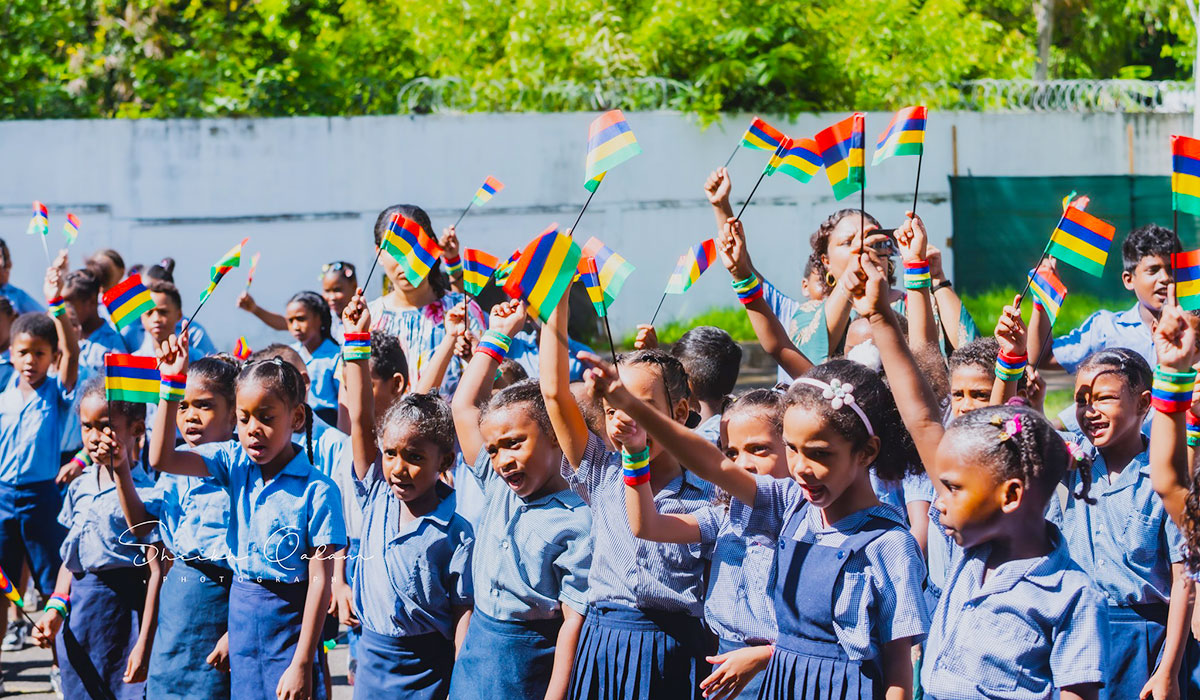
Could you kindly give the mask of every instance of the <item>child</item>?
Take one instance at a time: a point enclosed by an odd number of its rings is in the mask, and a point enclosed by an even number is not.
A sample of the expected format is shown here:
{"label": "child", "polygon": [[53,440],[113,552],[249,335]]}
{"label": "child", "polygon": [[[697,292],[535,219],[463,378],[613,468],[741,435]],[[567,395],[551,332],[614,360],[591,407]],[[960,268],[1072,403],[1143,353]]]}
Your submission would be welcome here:
{"label": "child", "polygon": [[[162,565],[156,552],[162,547],[152,526],[141,537],[132,537],[121,509],[115,479],[121,480],[127,490],[140,488],[145,496],[154,483],[137,460],[137,446],[144,431],[145,405],[106,400],[103,377],[95,377],[81,389],[79,403],[84,443],[94,463],[68,487],[58,521],[69,530],[60,550],[63,562],[50,602],[33,633],[40,646],[55,645],[63,695],[70,698],[105,697],[105,692],[124,700],[139,700],[145,696],[144,682],[150,658]],[[65,619],[70,631],[59,634]],[[93,679],[92,667],[99,675]]]}
{"label": "child", "polygon": [[15,311],[10,300],[0,295],[0,392],[7,388],[13,375],[13,366],[10,355],[11,328],[18,315]]}
{"label": "child", "polygon": [[[348,346],[345,373],[357,501],[362,511],[361,562],[353,579],[355,611],[362,628],[356,651],[355,697],[371,698],[373,693],[417,699],[443,699],[447,696],[456,648],[460,646],[469,616],[472,595],[470,573],[473,533],[469,524],[455,512],[454,491],[438,478],[455,460],[455,433],[450,407],[436,394],[408,394],[392,405],[376,424],[374,412],[375,397],[370,390],[368,359],[354,346]],[[370,318],[360,296],[353,299],[342,320],[352,342],[369,336]]]}
{"label": "child", "polygon": [[536,382],[529,380],[510,386],[488,398],[508,338],[523,326],[524,316],[520,300],[494,306],[489,328],[468,365],[453,401],[455,426],[462,450],[470,461],[468,469],[485,493],[485,507],[477,525],[472,574],[476,591],[475,606],[465,642],[455,667],[450,696],[456,700],[483,700],[487,698],[565,698],[586,609],[589,572],[592,560],[592,522],[587,506],[579,496],[569,490],[559,471],[562,455]]}
{"label": "child", "polygon": [[[774,572],[776,543],[773,533],[763,533],[751,527],[752,508],[733,496],[689,515],[659,515],[648,484],[628,485],[626,503],[631,531],[639,538],[663,542],[715,542],[713,561],[705,603],[705,624],[719,636],[718,655],[708,659],[719,666],[700,684],[706,696],[757,698],[762,676],[778,633],[769,585]],[[702,444],[703,436],[689,435],[676,424],[664,421],[669,433],[662,442],[690,464],[704,464],[704,470],[719,471],[724,461],[755,476],[757,482],[788,478],[787,461],[782,434],[784,395],[772,389],[754,389],[733,400],[721,419],[721,450]]]}
{"label": "child", "polygon": [[337,424],[338,384],[336,372],[341,347],[331,338],[331,310],[322,297],[314,292],[305,291],[295,294],[289,301],[285,310],[288,331],[296,341],[290,345],[300,354],[306,368],[310,383],[309,390],[309,401],[317,415],[331,425]]}
{"label": "child", "polygon": [[[229,698],[228,651],[226,639],[230,587],[233,579],[226,539],[230,507],[228,493],[212,478],[161,474],[152,492],[144,496],[124,481],[117,483],[127,523],[137,536],[155,523],[174,563],[164,577],[160,595],[161,607],[146,686],[147,698]],[[228,356],[218,355],[198,360],[188,368],[186,388],[176,418],[178,430],[189,448],[232,440],[236,417],[234,411],[234,384],[239,364]],[[195,610],[205,610],[204,616],[194,615]]]}
{"label": "child", "polygon": [[820,258],[814,254],[810,254],[806,261],[801,282],[801,294],[810,301],[820,301],[824,299],[828,292],[822,275]]}
{"label": "child", "polygon": [[47,272],[43,291],[53,303],[50,314],[33,312],[18,316],[11,326],[9,351],[14,375],[0,393],[0,570],[17,573],[28,562],[36,588],[45,595],[54,590],[61,563],[59,549],[67,532],[55,519],[63,501],[54,479],[59,470],[63,426],[74,401],[78,370],[78,343],[75,328],[68,320],[65,305],[59,297],[66,260],[62,253]]}
{"label": "child", "polygon": [[[691,460],[692,467],[751,509],[747,523],[777,540],[777,571],[773,586],[778,635],[763,681],[759,698],[908,698],[912,688],[911,645],[929,629],[921,588],[926,572],[918,546],[906,529],[902,513],[880,503],[871,487],[869,468],[889,479],[899,479],[917,459],[883,382],[870,369],[846,360],[833,360],[817,367],[791,386],[784,401],[783,434],[792,480],[758,478],[727,460],[715,466]],[[611,368],[599,367],[588,374],[620,419],[637,421],[623,430],[635,449],[648,432],[653,445],[672,435],[669,421],[633,397],[627,386],[628,368],[622,368],[620,380]],[[627,466],[624,472],[635,484],[641,480]]]}
{"label": "child", "polygon": [[102,249],[85,258],[84,263],[85,268],[92,272],[99,281],[101,286],[101,293],[106,292],[125,278],[126,267],[123,258],[115,249]]}
{"label": "child", "polygon": [[[1071,559],[1063,537],[1043,514],[1059,480],[1065,476],[1069,458],[1066,444],[1040,415],[1026,408],[992,407],[964,414],[943,429],[941,410],[899,333],[893,312],[887,304],[887,280],[875,260],[854,270],[859,281],[851,286],[856,310],[870,320],[896,402],[937,491],[941,525],[961,548],[956,552],[924,646],[921,683],[926,698],[1050,698],[1057,690],[1063,699],[1096,698],[1104,677],[1102,667],[1107,639],[1107,611],[1087,576]],[[927,289],[915,289],[909,302],[919,310],[931,303]]]}
{"label": "child", "polygon": [[[244,365],[235,382],[238,441],[200,445],[192,452],[176,450],[169,429],[176,417],[178,401],[168,393],[160,403],[150,441],[150,464],[161,472],[200,477],[209,476],[229,494],[232,509],[227,536],[235,578],[230,592],[228,645],[232,686],[239,699],[294,698],[323,698],[327,695],[319,633],[330,602],[331,555],[346,545],[345,529],[336,484],[312,467],[310,439],[307,451],[292,442],[295,432],[302,430],[311,435],[312,418],[302,377],[290,364],[278,358]],[[181,338],[171,336],[161,349],[160,371],[176,378],[188,371],[187,330]]]}
{"label": "child", "polygon": [[[542,332],[540,384],[549,415],[564,456],[562,472],[568,483],[592,508],[594,559],[589,581],[589,609],[574,666],[570,692],[572,698],[631,698],[637,695],[659,698],[700,697],[699,684],[709,673],[707,636],[702,626],[704,575],[711,553],[711,545],[649,543],[633,537],[625,512],[625,489],[615,465],[622,456],[606,450],[604,444],[588,430],[568,382],[565,344],[560,339],[567,323],[566,295]],[[687,418],[689,393],[686,374],[679,360],[659,350],[643,350],[623,355],[622,377],[636,396],[682,425]],[[651,445],[648,470],[660,509],[670,513],[691,513],[711,505],[713,489],[655,443]],[[610,406],[605,408],[608,438],[620,445],[622,434],[617,411]]]}
{"label": "child", "polygon": [[[141,356],[155,356],[156,352],[171,335],[182,332],[184,320],[181,295],[173,283],[161,281],[149,283],[148,288],[155,306],[141,316],[141,322],[145,332],[142,342],[134,354]],[[206,331],[199,324],[187,321],[188,338],[190,338],[189,353],[192,360],[215,354],[217,351]]]}
{"label": "child", "polygon": [[79,269],[66,273],[63,284],[63,297],[72,313],[80,331],[80,371],[92,376],[103,373],[105,353],[127,353],[124,342],[116,328],[99,314],[100,281],[86,269]]}
{"label": "child", "polygon": [[690,397],[690,410],[699,415],[699,421],[694,430],[714,445],[720,447],[721,419],[722,408],[732,393],[737,382],[742,356],[742,349],[725,330],[709,326],[699,326],[686,331],[671,348],[671,354],[680,360],[687,375]]}
{"label": "child", "polygon": [[5,240],[0,237],[0,295],[9,299],[18,315],[31,312],[45,312],[45,307],[26,292],[10,283],[10,277],[13,265],[11,253]]}
{"label": "child", "polygon": [[[329,307],[331,314],[331,337],[340,345],[342,341],[341,315],[346,305],[354,294],[357,284],[354,264],[343,261],[336,261],[322,265],[322,272],[319,278],[322,284],[322,296]],[[270,328],[281,331],[288,330],[288,324],[284,316],[259,306],[248,291],[242,291],[237,300],[238,307],[251,313]]]}
{"label": "child", "polygon": [[[402,346],[406,348],[407,361],[412,381],[416,382],[445,334],[443,322],[446,311],[466,301],[461,293],[451,291],[440,262],[436,262],[427,276],[418,287],[413,287],[408,281],[402,264],[387,254],[379,254],[379,263],[392,286],[391,292],[370,302],[369,306],[375,329],[384,330],[398,337]],[[381,212],[374,226],[374,242],[378,250],[390,219],[395,213],[399,213],[420,225],[428,235],[432,236],[432,225],[425,211],[413,205],[393,205]],[[485,327],[486,319],[476,303],[472,301],[468,303],[467,316],[471,334],[476,335]],[[440,388],[448,396],[453,394],[462,370],[456,361],[450,365]]]}

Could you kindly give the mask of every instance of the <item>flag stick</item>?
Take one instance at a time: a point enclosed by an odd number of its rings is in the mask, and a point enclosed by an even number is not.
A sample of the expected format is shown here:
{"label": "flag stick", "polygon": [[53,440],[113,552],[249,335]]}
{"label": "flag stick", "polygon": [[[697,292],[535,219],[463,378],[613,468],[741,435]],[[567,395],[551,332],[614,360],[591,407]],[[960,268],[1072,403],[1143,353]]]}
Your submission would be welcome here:
{"label": "flag stick", "polygon": [[860,188],[860,263],[860,267],[862,264],[862,258],[865,254],[865,172]]}
{"label": "flag stick", "polygon": [[1036,369],[1042,364],[1052,346],[1052,325],[1047,334],[1047,338],[1045,339],[1034,364],[1029,367]]}
{"label": "flag stick", "polygon": [[740,142],[736,146],[723,167],[727,168],[740,149],[741,145]]}
{"label": "flag stick", "polygon": [[[1019,308],[1025,295],[1029,290],[1032,280],[1032,275],[1027,275],[1027,279],[1025,285],[1017,299],[1016,307]],[[1047,257],[1050,243],[1048,242],[1046,246],[1033,269],[1036,272],[1046,257]]]}
{"label": "flag stick", "polygon": [[767,170],[764,169],[738,213],[736,218],[739,220],[750,202],[759,185],[767,174]]}
{"label": "flag stick", "polygon": [[187,330],[193,320],[200,310],[211,296],[211,294],[208,296],[201,300],[201,301],[191,316],[186,318],[183,326],[180,331],[180,335]]}
{"label": "flag stick", "polygon": [[460,224],[462,220],[472,207],[474,203],[474,198],[472,200],[459,216],[452,228],[456,228]]}
{"label": "flag stick", "polygon": [[614,369],[618,362],[610,326],[606,312],[602,318],[604,322],[605,329],[610,346],[610,351],[612,355],[614,365]]}
{"label": "flag stick", "polygon": [[914,197],[912,211],[915,217],[919,191],[919,186],[921,170],[921,166],[923,158],[923,145],[922,150],[918,157],[918,165],[916,173],[916,180],[914,188]]}
{"label": "flag stick", "polygon": [[46,260],[48,265],[51,263],[48,251],[48,247],[46,241],[47,234],[42,234],[40,237]]}
{"label": "flag stick", "polygon": [[653,326],[658,314],[661,309],[667,295],[665,291],[652,317],[650,325]]}
{"label": "flag stick", "polygon": [[382,246],[377,246],[377,253],[366,279],[361,286],[365,294],[369,288],[369,282],[378,263],[382,250]]}
{"label": "flag stick", "polygon": [[569,230],[569,236],[573,237],[573,234],[579,222],[599,187],[602,181],[597,183],[596,188],[592,190],[580,211],[573,225]]}

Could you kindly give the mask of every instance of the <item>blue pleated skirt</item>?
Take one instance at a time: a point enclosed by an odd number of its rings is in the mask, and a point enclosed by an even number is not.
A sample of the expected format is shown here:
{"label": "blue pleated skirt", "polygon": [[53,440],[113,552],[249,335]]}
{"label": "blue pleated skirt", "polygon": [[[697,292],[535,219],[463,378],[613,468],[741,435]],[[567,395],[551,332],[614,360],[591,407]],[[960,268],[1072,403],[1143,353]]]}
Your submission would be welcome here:
{"label": "blue pleated skirt", "polygon": [[[765,675],[765,671],[756,675],[752,678],[738,695],[732,697],[744,700],[753,700],[757,698]],[[718,654],[722,654],[740,649],[746,648],[748,645],[741,642],[719,638],[718,641]],[[712,670],[715,672],[720,668],[716,667]]]}
{"label": "blue pleated skirt", "polygon": [[217,670],[207,663],[207,658],[227,630],[229,597],[233,574],[228,568],[205,561],[187,561],[180,559],[174,561],[163,582],[160,594],[158,624],[147,683],[147,698],[172,700],[191,700],[197,698],[221,699],[230,698],[230,673]]}
{"label": "blue pleated skirt", "polygon": [[764,675],[759,696],[760,700],[884,700],[885,687],[882,681],[882,675],[876,661],[857,662],[848,660],[840,645],[785,635],[781,635]]}
{"label": "blue pleated skirt", "polygon": [[576,653],[569,693],[571,700],[640,700],[647,697],[656,700],[702,700],[699,684],[712,670],[705,658],[712,649],[712,636],[702,625],[700,619],[681,613],[668,613],[602,604],[589,609]]}
{"label": "blue pleated skirt", "polygon": [[449,696],[454,700],[540,700],[544,698],[553,669],[558,632],[562,624],[562,618],[534,621],[500,621],[476,611],[472,615],[466,636],[454,667]]}
{"label": "blue pleated skirt", "polygon": [[[286,584],[269,582],[259,583],[235,578],[232,584],[228,607],[228,638],[230,657],[230,683],[238,700],[276,700],[276,688],[281,677],[291,662],[300,635],[308,582]],[[324,700],[327,696],[324,653],[319,644],[313,664],[312,697],[316,700]]]}
{"label": "blue pleated skirt", "polygon": [[454,645],[438,632],[408,637],[389,637],[362,627],[360,638],[356,646],[357,661],[354,694],[355,700],[378,700],[403,697],[409,700],[444,700],[448,694],[452,669],[454,665]]}
{"label": "blue pleated skirt", "polygon": [[[1109,640],[1105,662],[1105,683],[1099,694],[1100,700],[1121,700],[1138,697],[1142,688],[1158,666],[1165,641],[1168,603],[1127,607],[1109,606]],[[1183,682],[1180,688],[1181,700],[1188,698],[1187,677],[1183,673]],[[1188,670],[1181,665],[1181,671]]]}
{"label": "blue pleated skirt", "polygon": [[148,571],[145,567],[129,567],[75,575],[70,592],[72,607],[65,629],[61,630],[56,641],[63,693],[65,698],[101,700],[107,697],[121,700],[140,700],[145,697],[144,683],[126,684],[123,679],[129,655],[137,640],[145,597]]}

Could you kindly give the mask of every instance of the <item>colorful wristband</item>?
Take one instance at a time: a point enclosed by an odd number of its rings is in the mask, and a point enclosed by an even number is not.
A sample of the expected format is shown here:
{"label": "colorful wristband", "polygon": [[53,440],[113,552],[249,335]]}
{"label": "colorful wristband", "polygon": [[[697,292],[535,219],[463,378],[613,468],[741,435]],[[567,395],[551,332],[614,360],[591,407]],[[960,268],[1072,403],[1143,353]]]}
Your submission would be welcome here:
{"label": "colorful wristband", "polygon": [[647,446],[637,453],[633,454],[628,453],[623,447],[621,450],[622,468],[625,485],[634,486],[649,482],[650,478],[649,471],[649,451]]}
{"label": "colorful wristband", "polygon": [[344,336],[342,352],[343,359],[347,362],[361,360],[368,360],[371,355],[371,337],[369,332],[346,332]]}
{"label": "colorful wristband", "polygon": [[1190,410],[1186,414],[1186,428],[1187,444],[1193,447],[1200,446],[1200,417],[1195,416]]}
{"label": "colorful wristband", "polygon": [[748,305],[752,302],[763,297],[764,291],[761,281],[753,273],[747,279],[738,281],[733,281],[732,286],[738,296],[739,301],[744,305]]}
{"label": "colorful wristband", "polygon": [[90,466],[93,462],[90,456],[85,449],[80,449],[72,458],[70,461],[78,464],[82,467]]}
{"label": "colorful wristband", "polygon": [[510,337],[500,332],[489,329],[484,332],[476,348],[476,351],[487,355],[500,363],[504,362],[510,348],[512,340]]}
{"label": "colorful wristband", "polygon": [[1197,373],[1194,371],[1179,373],[1159,367],[1155,369],[1152,390],[1152,407],[1162,413],[1175,413],[1188,410],[1192,403],[1192,396]]}
{"label": "colorful wristband", "polygon": [[70,608],[70,603],[69,596],[61,594],[55,593],[49,599],[44,607],[44,611],[56,610],[64,619],[68,617]]}
{"label": "colorful wristband", "polygon": [[448,274],[453,275],[462,275],[463,268],[460,257],[444,257],[443,259],[446,264]]}
{"label": "colorful wristband", "polygon": [[1018,381],[1024,374],[1027,365],[1028,355],[1009,355],[1002,352],[998,355],[994,371],[995,376],[1005,382]]}
{"label": "colorful wristband", "polygon": [[47,301],[50,315],[56,318],[63,316],[66,312],[66,308],[65,301],[62,296],[58,296]]}
{"label": "colorful wristband", "polygon": [[185,395],[186,381],[186,375],[179,375],[161,374],[159,397],[161,401],[182,401]]}
{"label": "colorful wristband", "polygon": [[930,287],[932,283],[930,271],[930,266],[927,260],[918,260],[904,263],[905,268],[904,281],[905,289],[921,289]]}

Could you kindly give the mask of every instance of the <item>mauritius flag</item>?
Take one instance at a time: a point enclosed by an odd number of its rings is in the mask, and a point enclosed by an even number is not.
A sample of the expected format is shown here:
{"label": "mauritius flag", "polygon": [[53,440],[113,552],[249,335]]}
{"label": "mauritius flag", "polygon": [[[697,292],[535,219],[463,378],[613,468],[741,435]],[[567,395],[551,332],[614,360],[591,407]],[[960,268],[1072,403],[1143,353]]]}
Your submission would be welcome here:
{"label": "mauritius flag", "polygon": [[821,168],[823,161],[815,141],[811,139],[801,139],[793,140],[785,137],[780,148],[772,157],[768,165],[768,176],[777,171],[788,175],[802,183],[808,182]]}
{"label": "mauritius flag", "polygon": [[606,305],[602,287],[600,281],[598,268],[596,260],[590,257],[581,257],[577,267],[577,271],[588,295],[599,317],[604,318],[606,314]]}
{"label": "mauritius flag", "polygon": [[1181,253],[1176,253],[1173,257],[1173,264],[1175,272],[1176,298],[1179,305],[1183,308],[1190,311],[1200,309],[1200,250],[1193,250]]}
{"label": "mauritius flag", "polygon": [[1175,210],[1195,215],[1200,215],[1200,140],[1174,134],[1171,138],[1172,148],[1172,203]]}
{"label": "mauritius flag", "polygon": [[914,106],[902,109],[897,112],[877,141],[876,148],[873,158],[873,166],[892,156],[921,155],[923,151],[927,113],[926,106]]}
{"label": "mauritius flag", "polygon": [[606,306],[611,307],[628,277],[636,268],[624,258],[595,237],[591,237],[583,247],[583,255],[596,260],[601,288],[603,292]]}
{"label": "mauritius flag", "polygon": [[740,145],[745,147],[767,151],[775,151],[786,137],[762,119],[755,117],[744,135]]}
{"label": "mauritius flag", "polygon": [[217,261],[210,269],[210,285],[201,293],[200,303],[203,303],[211,294],[215,289],[220,280],[232,269],[239,266],[242,249],[249,238],[243,238],[241,242],[232,248]]}
{"label": "mauritius flag", "polygon": [[862,189],[864,185],[864,131],[865,114],[855,112],[853,115],[823,130],[815,135],[815,141],[820,152],[828,179],[831,185],[836,199],[841,199]]}
{"label": "mauritius flag", "polygon": [[531,310],[544,324],[569,287],[575,275],[582,253],[577,243],[557,231],[557,224],[553,224],[527,245],[518,259],[515,267],[502,288],[512,298],[522,298]]}
{"label": "mauritius flag", "polygon": [[607,171],[631,158],[643,152],[621,110],[611,110],[596,118],[591,124],[589,128],[585,174],[585,188],[594,191]]}
{"label": "mauritius flag", "polygon": [[148,290],[143,284],[138,274],[133,274],[102,295],[102,300],[114,324],[121,329],[140,319],[142,314],[154,308],[155,304]]}
{"label": "mauritius flag", "polygon": [[1051,238],[1047,253],[1093,276],[1101,277],[1115,233],[1114,226],[1074,206],[1068,206]]}
{"label": "mauritius flag", "polygon": [[462,254],[463,276],[463,284],[467,293],[473,296],[478,296],[486,286],[500,265],[498,258],[478,249],[465,249]]}
{"label": "mauritius flag", "polygon": [[142,357],[129,354],[107,353],[104,358],[106,371],[105,378],[105,388],[106,400],[136,403],[158,403],[161,378],[156,359],[152,357]]}
{"label": "mauritius flag", "polygon": [[418,223],[396,212],[390,220],[382,238],[381,245],[404,269],[406,279],[414,287],[419,287],[443,253],[434,239],[427,234]]}
{"label": "mauritius flag", "polygon": [[1047,313],[1051,326],[1053,326],[1067,294],[1066,287],[1054,272],[1046,267],[1030,271],[1030,290]]}
{"label": "mauritius flag", "polygon": [[680,257],[665,289],[666,294],[684,294],[712,264],[716,258],[715,240],[709,239],[689,248],[687,252]]}
{"label": "mauritius flag", "polygon": [[473,204],[482,205],[489,201],[496,194],[503,189],[504,185],[499,180],[494,177],[489,175],[479,189],[473,199]]}

